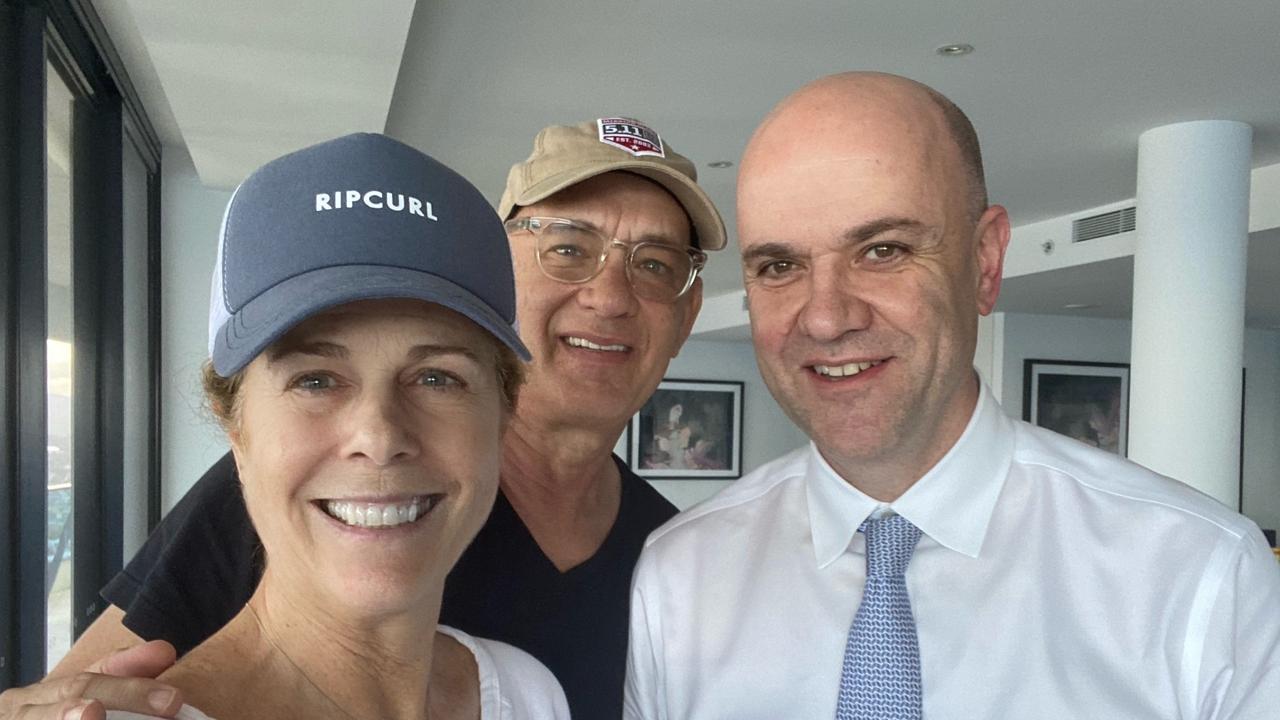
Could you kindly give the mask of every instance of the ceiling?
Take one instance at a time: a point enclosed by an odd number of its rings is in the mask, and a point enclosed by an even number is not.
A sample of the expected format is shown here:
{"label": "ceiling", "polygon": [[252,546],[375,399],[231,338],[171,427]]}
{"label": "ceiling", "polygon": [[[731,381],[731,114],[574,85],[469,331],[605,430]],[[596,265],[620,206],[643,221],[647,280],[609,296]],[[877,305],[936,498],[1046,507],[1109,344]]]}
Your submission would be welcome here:
{"label": "ceiling", "polygon": [[[1133,257],[1128,256],[1051,271],[1004,278],[996,311],[1129,319],[1132,313]],[[1253,328],[1280,329],[1280,294],[1276,287],[1280,272],[1280,227],[1254,233],[1249,237],[1246,281],[1246,325]],[[1081,304],[1090,306],[1071,310],[1065,306]]]}
{"label": "ceiling", "polygon": [[[1152,127],[1194,119],[1234,119],[1254,126],[1254,167],[1280,163],[1280,13],[1275,0],[1133,2],[1034,0],[975,0],[878,3],[822,0],[730,3],[689,0],[528,0],[517,3],[391,0],[362,3],[228,0],[217,4],[175,0],[99,0],[95,2],[170,146],[185,147],[206,184],[231,186],[258,163],[312,141],[358,129],[385,129],[458,169],[497,201],[509,164],[525,157],[540,126],[616,114],[636,116],[658,128],[673,147],[697,161],[704,185],[733,227],[735,169],[709,169],[710,160],[736,161],[753,127],[776,101],[815,76],[843,69],[878,69],[918,78],[950,96],[972,117],[983,143],[991,196],[1021,225],[1134,197],[1138,135]],[[1071,299],[1111,308],[1125,293],[1123,261],[1010,280],[1000,310],[1053,310],[1055,289],[1092,292],[1094,299]],[[1280,267],[1280,242],[1270,242],[1250,275],[1250,297],[1273,294],[1274,314],[1259,315],[1280,326]],[[712,295],[741,288],[733,245],[710,262],[705,285]],[[969,43],[977,49],[968,57],[940,57],[933,49],[948,43]]]}
{"label": "ceiling", "polygon": [[215,3],[186,0],[95,0],[95,5],[167,147],[184,147],[206,186],[233,188],[254,168],[286,152],[353,131],[383,131],[414,5],[414,0],[362,0],[358,2],[309,2],[302,0],[219,0]]}

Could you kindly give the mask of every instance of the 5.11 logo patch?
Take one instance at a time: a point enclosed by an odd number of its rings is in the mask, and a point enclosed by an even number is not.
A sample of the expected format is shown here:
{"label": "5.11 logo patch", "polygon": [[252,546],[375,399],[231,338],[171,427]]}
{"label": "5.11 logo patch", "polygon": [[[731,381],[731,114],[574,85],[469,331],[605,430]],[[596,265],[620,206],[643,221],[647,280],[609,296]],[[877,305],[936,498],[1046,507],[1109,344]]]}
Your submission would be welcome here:
{"label": "5.11 logo patch", "polygon": [[662,139],[656,131],[640,122],[629,118],[613,117],[598,119],[599,137],[600,142],[614,146],[626,151],[635,156],[647,155],[661,157],[665,157]]}

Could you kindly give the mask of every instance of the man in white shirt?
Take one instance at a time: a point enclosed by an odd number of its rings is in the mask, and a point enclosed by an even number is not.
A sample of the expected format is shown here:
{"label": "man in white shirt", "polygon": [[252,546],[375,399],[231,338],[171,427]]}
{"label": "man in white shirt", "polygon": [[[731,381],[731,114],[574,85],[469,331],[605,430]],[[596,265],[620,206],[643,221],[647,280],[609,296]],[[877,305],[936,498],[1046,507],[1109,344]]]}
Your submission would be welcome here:
{"label": "man in white shirt", "polygon": [[1189,488],[1112,455],[1005,417],[972,370],[977,318],[995,306],[1010,228],[1005,209],[987,203],[977,139],[964,113],[935,91],[901,77],[855,72],[817,80],[782,102],[756,131],[742,159],[738,192],[738,224],[756,355],[769,390],[814,442],[751,473],[711,500],[678,516],[651,535],[634,576],[625,717],[646,720],[694,718],[1275,718],[1280,709],[1280,572],[1256,525]]}

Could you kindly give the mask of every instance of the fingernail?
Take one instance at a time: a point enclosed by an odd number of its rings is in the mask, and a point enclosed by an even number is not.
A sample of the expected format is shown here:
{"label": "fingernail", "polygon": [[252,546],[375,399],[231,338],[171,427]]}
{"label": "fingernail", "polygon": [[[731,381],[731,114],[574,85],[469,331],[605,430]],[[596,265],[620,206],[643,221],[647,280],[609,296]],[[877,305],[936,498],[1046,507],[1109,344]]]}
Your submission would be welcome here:
{"label": "fingernail", "polygon": [[63,720],[80,720],[86,710],[91,703],[91,701],[81,701],[78,705],[66,711],[63,716]]}
{"label": "fingernail", "polygon": [[175,690],[171,689],[155,690],[148,695],[148,703],[155,711],[162,712],[169,710],[175,698]]}

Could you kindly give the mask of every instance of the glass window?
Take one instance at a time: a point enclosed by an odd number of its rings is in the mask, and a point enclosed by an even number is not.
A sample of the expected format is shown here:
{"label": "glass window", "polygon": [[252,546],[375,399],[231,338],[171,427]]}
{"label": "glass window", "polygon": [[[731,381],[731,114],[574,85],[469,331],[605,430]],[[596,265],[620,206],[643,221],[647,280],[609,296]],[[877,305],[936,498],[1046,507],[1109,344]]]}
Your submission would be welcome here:
{"label": "glass window", "polygon": [[72,641],[73,499],[74,465],[74,377],[72,231],[72,167],[73,95],[51,64],[47,69],[46,91],[47,303],[47,415],[48,481],[45,590],[47,613],[46,660],[51,669],[68,650]]}

